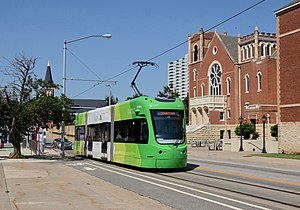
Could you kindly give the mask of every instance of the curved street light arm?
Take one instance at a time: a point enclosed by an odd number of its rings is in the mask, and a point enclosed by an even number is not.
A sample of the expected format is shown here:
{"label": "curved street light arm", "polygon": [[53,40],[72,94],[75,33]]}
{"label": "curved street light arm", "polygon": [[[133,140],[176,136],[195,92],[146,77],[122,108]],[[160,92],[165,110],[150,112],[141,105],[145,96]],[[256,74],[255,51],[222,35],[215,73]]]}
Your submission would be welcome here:
{"label": "curved street light arm", "polygon": [[110,34],[104,34],[100,35],[101,34],[97,35],[91,35],[75,39],[67,41],[66,39],[64,42],[66,44],[67,44],[78,41],[85,39],[91,38],[93,37],[97,37],[106,38],[108,39],[112,37],[112,35]]}

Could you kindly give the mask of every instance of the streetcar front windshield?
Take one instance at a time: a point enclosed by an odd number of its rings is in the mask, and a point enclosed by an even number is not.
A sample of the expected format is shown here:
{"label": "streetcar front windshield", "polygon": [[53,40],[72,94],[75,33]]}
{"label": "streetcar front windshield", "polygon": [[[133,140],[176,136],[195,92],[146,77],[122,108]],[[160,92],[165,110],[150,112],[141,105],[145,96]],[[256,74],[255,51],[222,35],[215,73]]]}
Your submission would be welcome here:
{"label": "streetcar front windshield", "polygon": [[152,110],[151,113],[156,141],[161,144],[179,144],[184,143],[184,115],[183,111],[179,110]]}

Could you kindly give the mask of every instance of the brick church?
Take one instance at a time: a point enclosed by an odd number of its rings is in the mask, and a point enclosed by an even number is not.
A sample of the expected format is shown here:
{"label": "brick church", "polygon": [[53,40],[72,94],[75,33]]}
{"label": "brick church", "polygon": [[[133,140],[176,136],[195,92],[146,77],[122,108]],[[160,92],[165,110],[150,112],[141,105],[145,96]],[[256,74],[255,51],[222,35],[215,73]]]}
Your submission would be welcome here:
{"label": "brick church", "polygon": [[[263,148],[263,140],[268,152],[273,153],[279,152],[284,149],[277,139],[271,136],[270,131],[272,125],[279,124],[281,127],[281,119],[287,118],[278,114],[281,112],[278,105],[280,103],[279,80],[286,77],[278,74],[278,55],[284,53],[291,53],[291,51],[287,52],[278,52],[283,46],[278,47],[280,28],[285,31],[289,28],[287,25],[291,24],[296,34],[295,36],[299,42],[292,41],[293,45],[288,49],[294,49],[297,56],[294,61],[290,60],[288,62],[296,62],[295,71],[299,71],[299,46],[300,40],[299,36],[299,0],[291,2],[298,4],[293,15],[293,21],[288,21],[284,24],[278,26],[278,19],[277,22],[277,34],[260,32],[257,26],[252,33],[245,36],[230,36],[226,33],[210,32],[205,32],[202,28],[199,32],[188,37],[189,75],[189,115],[190,119],[187,134],[188,140],[206,140],[213,141],[222,139],[223,146],[223,150],[232,151],[238,151],[242,144],[244,151],[261,151]],[[235,129],[242,123],[252,123],[259,135],[259,138],[240,141],[240,137],[235,135]],[[299,104],[299,91],[296,91],[292,97],[296,97],[292,104]],[[277,15],[277,20],[284,11],[286,7],[283,7]],[[298,75],[295,81],[299,81],[296,86],[300,84]],[[263,131],[265,131],[265,140],[263,137]],[[295,19],[295,12],[298,17]],[[264,118],[264,127],[262,121]],[[288,13],[292,10],[289,8]],[[300,111],[296,110],[299,115]],[[284,85],[281,89],[285,89]]]}

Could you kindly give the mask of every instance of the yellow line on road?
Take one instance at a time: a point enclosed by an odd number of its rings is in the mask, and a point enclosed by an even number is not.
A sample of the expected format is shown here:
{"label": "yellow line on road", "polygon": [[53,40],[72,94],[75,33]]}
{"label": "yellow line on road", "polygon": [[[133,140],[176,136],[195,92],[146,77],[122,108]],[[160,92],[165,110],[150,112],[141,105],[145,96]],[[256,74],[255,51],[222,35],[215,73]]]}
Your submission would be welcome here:
{"label": "yellow line on road", "polygon": [[247,174],[239,173],[232,172],[219,170],[206,168],[197,168],[198,170],[207,171],[211,172],[224,174],[236,176],[242,177],[246,178],[259,180],[272,182],[284,184],[296,186],[299,186],[300,188],[300,183],[277,179],[263,177],[251,175]]}

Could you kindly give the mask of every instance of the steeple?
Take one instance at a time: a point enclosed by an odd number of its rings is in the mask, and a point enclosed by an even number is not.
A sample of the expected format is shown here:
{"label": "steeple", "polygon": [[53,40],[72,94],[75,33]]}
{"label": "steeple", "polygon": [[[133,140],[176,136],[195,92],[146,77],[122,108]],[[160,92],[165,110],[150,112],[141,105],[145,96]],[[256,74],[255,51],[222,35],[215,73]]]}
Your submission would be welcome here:
{"label": "steeple", "polygon": [[54,95],[54,91],[53,82],[54,84],[52,77],[50,63],[48,60],[48,64],[47,66],[45,78],[44,83],[44,93],[48,96],[52,96]]}
{"label": "steeple", "polygon": [[54,83],[53,82],[51,71],[50,63],[48,60],[47,70],[46,71],[45,80],[44,81],[46,86],[48,86]]}

